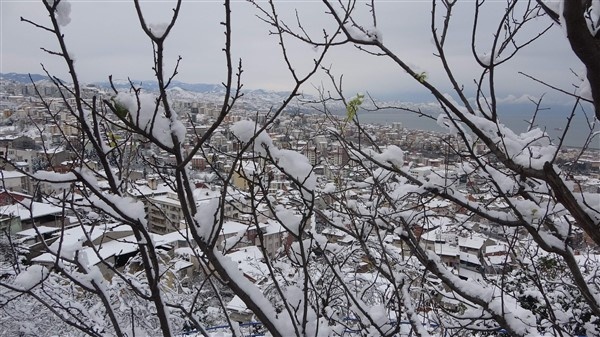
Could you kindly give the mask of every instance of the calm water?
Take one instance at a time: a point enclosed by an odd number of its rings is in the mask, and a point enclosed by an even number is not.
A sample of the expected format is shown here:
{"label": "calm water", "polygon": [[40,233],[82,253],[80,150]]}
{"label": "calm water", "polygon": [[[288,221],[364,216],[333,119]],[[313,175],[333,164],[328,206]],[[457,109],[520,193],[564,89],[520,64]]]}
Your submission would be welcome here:
{"label": "calm water", "polygon": [[[385,110],[387,111],[369,112],[359,112],[359,119],[362,123],[379,124],[383,125],[395,122],[401,122],[405,128],[433,131],[443,131],[434,120],[418,116],[412,113],[401,111]],[[570,108],[555,109],[540,112],[536,119],[536,125],[543,130],[545,129],[555,142],[563,133],[567,123],[567,118],[570,112]],[[570,147],[581,147],[590,131],[586,118],[583,114],[576,114],[572,121],[566,136],[564,144]],[[523,114],[512,111],[501,116],[500,121],[516,133],[520,133],[526,131],[528,124],[527,120],[531,118],[531,114]],[[596,135],[596,137],[592,140],[591,147],[600,149],[600,135]],[[594,131],[599,132],[600,128],[597,124]]]}

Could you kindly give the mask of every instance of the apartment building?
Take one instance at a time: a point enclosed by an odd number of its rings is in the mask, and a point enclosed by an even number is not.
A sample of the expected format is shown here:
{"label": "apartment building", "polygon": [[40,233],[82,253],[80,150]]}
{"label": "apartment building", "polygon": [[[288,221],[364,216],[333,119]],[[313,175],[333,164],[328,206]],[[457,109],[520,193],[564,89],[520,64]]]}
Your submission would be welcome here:
{"label": "apartment building", "polygon": [[[150,231],[159,234],[169,233],[177,230],[185,229],[187,226],[184,221],[184,216],[180,200],[176,193],[170,191],[165,194],[158,195],[147,198],[148,206],[148,219]],[[250,212],[250,207],[246,200],[246,195],[241,192],[232,190],[228,190],[225,205],[222,211],[225,219],[236,220],[240,220],[244,219],[243,215]],[[221,196],[221,190],[213,188],[199,188],[194,191],[195,202],[197,206],[213,200],[218,200]]]}

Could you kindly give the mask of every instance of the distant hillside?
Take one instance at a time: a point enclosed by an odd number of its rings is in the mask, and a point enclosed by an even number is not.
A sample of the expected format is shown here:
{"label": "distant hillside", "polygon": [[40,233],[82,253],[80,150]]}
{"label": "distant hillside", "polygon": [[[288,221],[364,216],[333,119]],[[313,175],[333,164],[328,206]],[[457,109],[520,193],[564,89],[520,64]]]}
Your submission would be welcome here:
{"label": "distant hillside", "polygon": [[[170,84],[169,88],[173,89],[177,88],[196,93],[224,93],[225,91],[222,84],[192,83],[188,83],[174,80]],[[142,88],[148,91],[158,91],[158,83],[154,80],[132,80],[132,83],[137,87]],[[250,93],[256,95],[274,95],[284,97],[290,93],[284,92],[270,91],[262,89],[256,89],[254,90],[243,90],[244,93]],[[114,80],[113,85],[119,89],[130,88],[130,83],[126,80]],[[111,88],[110,83],[106,81],[101,82],[94,82],[93,85],[103,88]]]}
{"label": "distant hillside", "polygon": [[[168,91],[170,97],[183,102],[212,102],[216,104],[221,104],[225,91],[223,85],[219,84],[193,83],[187,83],[179,81],[171,81]],[[254,90],[243,90],[243,96],[238,100],[237,107],[247,110],[267,111],[280,105],[288,96],[290,92],[284,92],[272,91],[261,89]],[[28,74],[8,73],[4,74],[0,74],[1,79],[26,84],[32,82]],[[158,85],[155,80],[132,80],[132,83],[137,87],[149,92],[158,92]],[[130,86],[129,80],[119,79],[113,81],[113,85],[118,89],[128,90]],[[111,86],[110,82],[104,81],[99,82],[89,83],[90,86],[99,88],[102,90],[110,91]],[[312,112],[310,108],[303,106],[296,101],[289,107],[296,112]],[[31,78],[36,82],[45,81],[49,80],[47,76],[32,73]]]}
{"label": "distant hillside", "polygon": [[35,82],[42,80],[47,80],[48,78],[47,76],[38,74],[28,74],[16,73],[12,72],[10,73],[0,73],[0,79],[5,80],[9,80],[14,81],[20,83],[31,83],[31,79]]}
{"label": "distant hillside", "polygon": [[[169,87],[178,87],[185,90],[190,91],[204,93],[214,92],[213,93],[224,91],[221,85],[199,83],[191,84],[178,81],[173,81]],[[132,80],[135,86],[142,88],[148,91],[158,91],[158,83],[154,80],[141,81],[139,80]],[[112,82],[116,88],[121,89],[125,88],[129,88],[130,84],[127,80],[116,80]],[[102,82],[94,82],[93,84],[99,87],[106,88],[110,88],[110,83],[106,81]]]}
{"label": "distant hillside", "polygon": [[[185,102],[194,102],[202,101],[220,104],[225,93],[224,85],[218,84],[192,83],[192,84],[179,81],[172,81],[167,91],[170,97]],[[268,110],[281,104],[288,96],[289,92],[270,91],[262,89],[254,90],[243,90],[243,95],[238,102],[238,106],[247,110]],[[137,87],[152,92],[158,92],[158,85],[156,81],[152,80],[143,81],[137,80],[130,81]],[[130,85],[129,81],[125,80],[113,80],[113,85],[118,89],[129,89]],[[96,87],[108,90],[112,87],[110,83],[105,81],[92,83]],[[308,109],[296,107],[295,110],[300,110],[308,112]]]}

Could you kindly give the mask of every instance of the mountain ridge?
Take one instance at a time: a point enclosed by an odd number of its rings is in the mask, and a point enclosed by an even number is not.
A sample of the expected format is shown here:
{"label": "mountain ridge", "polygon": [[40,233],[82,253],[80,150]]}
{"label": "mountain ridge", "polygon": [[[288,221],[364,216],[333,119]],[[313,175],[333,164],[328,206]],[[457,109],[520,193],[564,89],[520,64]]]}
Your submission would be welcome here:
{"label": "mountain ridge", "polygon": [[[191,83],[175,80],[170,83],[169,89],[173,89],[180,88],[184,90],[199,93],[224,93],[225,90],[222,84],[198,83]],[[29,73],[22,73],[10,72],[8,73],[0,73],[0,80],[8,80],[23,84],[28,84],[32,81],[37,82],[51,79],[48,76],[39,74]],[[130,88],[131,83],[140,88],[150,91],[158,91],[158,82],[155,80],[130,80],[113,80],[112,85],[118,89]],[[245,93],[266,94],[273,94],[281,96],[285,95],[289,95],[290,92],[282,91],[273,91],[262,89],[246,89],[241,91]],[[94,81],[96,82],[84,83],[82,85],[90,86],[94,86],[107,89],[111,89],[111,84],[109,81]],[[60,79],[59,79],[63,84],[68,82]]]}
{"label": "mountain ridge", "polygon": [[3,80],[11,80],[16,82],[25,84],[30,83],[33,79],[33,82],[37,82],[43,80],[47,80],[51,79],[48,76],[39,74],[25,73],[20,73],[11,72],[7,73],[0,73],[0,79]]}

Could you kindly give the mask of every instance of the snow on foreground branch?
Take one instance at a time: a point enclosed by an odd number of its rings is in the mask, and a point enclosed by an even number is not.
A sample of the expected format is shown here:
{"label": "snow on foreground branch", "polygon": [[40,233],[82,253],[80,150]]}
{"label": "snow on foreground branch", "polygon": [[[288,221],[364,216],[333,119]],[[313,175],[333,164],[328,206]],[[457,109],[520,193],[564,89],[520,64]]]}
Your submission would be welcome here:
{"label": "snow on foreground branch", "polygon": [[185,140],[186,129],[182,122],[178,119],[175,113],[169,119],[165,114],[164,109],[155,95],[147,93],[135,94],[119,93],[114,100],[116,107],[120,107],[124,109],[122,118],[127,118],[138,128],[146,134],[149,138],[154,139],[160,144],[169,148],[173,148],[173,136],[175,136],[179,142],[183,143]]}
{"label": "snow on foreground branch", "polygon": [[284,149],[280,149],[274,145],[272,140],[265,131],[252,121],[247,120],[243,120],[233,124],[230,129],[236,137],[243,143],[248,143],[253,142],[253,150],[258,154],[262,156],[269,156],[273,161],[275,165],[291,178],[296,181],[301,188],[303,195],[307,200],[311,199],[310,195],[316,187],[316,178],[312,166],[304,155],[297,152]]}

